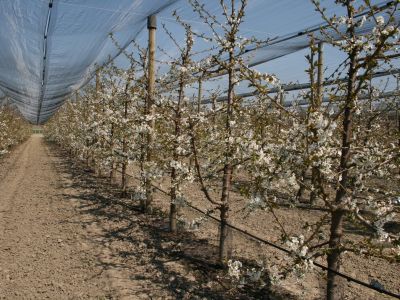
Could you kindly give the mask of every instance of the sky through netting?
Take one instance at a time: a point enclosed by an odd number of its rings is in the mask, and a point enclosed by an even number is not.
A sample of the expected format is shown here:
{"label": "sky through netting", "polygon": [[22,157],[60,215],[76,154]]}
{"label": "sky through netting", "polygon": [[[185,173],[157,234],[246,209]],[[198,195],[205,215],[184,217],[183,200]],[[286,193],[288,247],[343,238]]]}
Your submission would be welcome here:
{"label": "sky through netting", "polygon": [[[147,38],[146,22],[149,15],[157,14],[159,26],[157,34],[157,44],[165,52],[157,51],[158,61],[167,61],[169,56],[176,56],[176,49],[162,28],[162,24],[177,36],[183,36],[183,30],[172,15],[173,10],[185,21],[191,24],[194,31],[207,33],[209,29],[198,17],[186,0],[126,0],[110,1],[88,0],[1,0],[0,5],[0,90],[0,102],[7,98],[16,105],[26,119],[33,123],[42,123],[49,119],[73,92],[78,90],[90,81],[98,67],[117,57],[121,50],[116,44],[123,48],[129,47],[133,39],[142,46],[146,48]],[[250,46],[247,59],[249,65],[259,65],[273,61],[289,54],[304,50],[309,44],[308,32],[315,31],[316,38],[321,38],[317,30],[324,24],[309,0],[250,0],[242,30],[243,36],[254,36],[259,39],[271,41],[254,52]],[[322,6],[326,7],[328,15],[345,15],[343,9],[330,0],[321,1]],[[220,7],[216,0],[203,0],[209,11],[217,16],[221,14]],[[337,53],[327,60],[333,65],[340,62],[340,55]],[[197,50],[208,48],[207,41],[196,41]],[[370,31],[374,24],[366,24],[359,33]],[[389,1],[370,1],[374,4],[383,6]],[[159,72],[163,73],[163,64],[159,63]],[[397,21],[399,16],[397,11],[395,16]]]}

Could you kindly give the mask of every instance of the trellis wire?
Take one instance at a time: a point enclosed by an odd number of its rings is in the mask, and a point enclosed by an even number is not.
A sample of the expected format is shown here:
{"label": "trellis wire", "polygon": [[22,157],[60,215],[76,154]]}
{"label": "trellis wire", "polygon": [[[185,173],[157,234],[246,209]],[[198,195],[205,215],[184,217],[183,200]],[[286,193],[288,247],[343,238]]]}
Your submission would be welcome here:
{"label": "trellis wire", "polygon": [[[338,276],[343,278],[350,282],[353,282],[364,287],[395,298],[400,300],[400,294],[395,293],[365,282],[338,271],[329,268],[319,263],[315,262],[314,261],[314,265],[325,271],[330,271],[334,273]],[[245,235],[257,241],[272,247],[283,252],[287,254],[291,254],[291,252],[285,248],[274,243],[266,240],[241,228],[228,223],[227,226]],[[211,219],[217,222],[222,222],[218,217],[213,216],[197,207],[190,204],[191,203],[186,203],[186,206]],[[152,184],[153,188],[154,188],[168,196],[170,195],[169,193],[156,185]],[[136,179],[139,179],[136,176],[126,173],[125,176]],[[117,172],[123,174],[118,169]]]}

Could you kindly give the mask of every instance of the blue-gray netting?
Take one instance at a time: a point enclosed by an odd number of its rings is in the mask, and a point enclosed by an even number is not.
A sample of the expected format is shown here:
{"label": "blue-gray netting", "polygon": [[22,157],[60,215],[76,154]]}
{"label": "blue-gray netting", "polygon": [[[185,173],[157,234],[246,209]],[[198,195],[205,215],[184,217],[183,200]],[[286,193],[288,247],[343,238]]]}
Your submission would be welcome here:
{"label": "blue-gray netting", "polygon": [[1,0],[0,5],[0,85],[4,93],[14,100],[21,112],[29,121],[41,123],[47,120],[62,104],[69,94],[85,84],[92,75],[97,65],[102,65],[108,58],[118,54],[118,50],[108,36],[111,31],[120,45],[126,46],[144,27],[147,16],[156,13],[175,2],[175,0],[156,0],[146,1],[124,0],[111,1],[107,0],[56,0],[49,6],[50,1],[40,0]]}
{"label": "blue-gray netting", "polygon": [[[146,20],[149,15],[157,14],[159,24],[164,23],[169,30],[175,33],[182,30],[171,15],[174,10],[198,32],[207,32],[207,27],[198,17],[187,0],[0,0],[0,89],[0,104],[6,96],[17,106],[25,118],[33,123],[43,123],[62,105],[69,95],[83,86],[91,79],[97,68],[118,55],[120,51],[115,42],[123,48],[127,47],[134,39],[144,47],[146,43]],[[296,34],[309,29],[317,29],[323,24],[320,17],[309,0],[250,0],[245,22],[242,29],[243,35],[249,35],[264,39],[275,38],[274,42],[254,51],[249,50],[248,61],[250,65],[259,64],[305,48],[310,44],[307,34]],[[164,51],[176,56],[176,50],[166,34],[162,32],[160,27],[156,43],[165,50],[158,53],[158,60],[169,60]],[[320,3],[326,7],[328,15],[345,15],[343,9],[331,0],[324,0]],[[217,0],[199,0],[215,15],[220,15],[221,9]],[[371,30],[374,24],[366,24],[360,34]],[[372,1],[373,4],[382,5],[389,1]],[[207,48],[206,43],[196,45],[200,48]],[[400,17],[396,11],[396,20]],[[320,37],[316,30],[316,38]],[[110,38],[111,33],[115,41]]]}

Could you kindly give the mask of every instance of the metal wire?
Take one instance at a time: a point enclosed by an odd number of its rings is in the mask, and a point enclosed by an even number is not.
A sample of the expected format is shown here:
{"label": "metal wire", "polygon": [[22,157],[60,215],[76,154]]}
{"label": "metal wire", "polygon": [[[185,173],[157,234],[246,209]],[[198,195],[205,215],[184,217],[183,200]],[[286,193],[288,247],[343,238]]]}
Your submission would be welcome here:
{"label": "metal wire", "polygon": [[[338,271],[334,270],[323,265],[318,263],[314,262],[314,265],[325,271],[329,271],[333,273],[338,276],[343,278],[350,282],[353,282],[364,287],[378,292],[395,298],[400,299],[400,295],[384,289],[365,282]],[[227,226],[257,241],[272,247],[283,252],[287,254],[291,254],[291,252],[287,249],[272,242],[266,240],[239,227],[227,223]],[[187,206],[192,209],[219,223],[222,221],[218,218],[213,216],[197,207],[190,204],[191,203],[186,203]],[[169,195],[169,193],[155,185],[151,184],[154,188],[167,195]],[[126,173],[125,176],[136,179],[138,178],[130,174]],[[119,173],[123,173],[120,170],[115,170]]]}

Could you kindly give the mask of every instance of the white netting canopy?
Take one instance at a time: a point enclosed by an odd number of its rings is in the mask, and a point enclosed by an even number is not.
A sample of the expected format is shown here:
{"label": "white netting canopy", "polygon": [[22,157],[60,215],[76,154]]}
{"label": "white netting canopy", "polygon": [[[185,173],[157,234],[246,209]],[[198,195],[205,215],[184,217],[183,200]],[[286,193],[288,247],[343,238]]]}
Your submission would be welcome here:
{"label": "white netting canopy", "polygon": [[31,1],[21,0],[6,0],[0,2],[0,42],[1,46],[0,57],[0,84],[3,92],[13,99],[21,112],[29,121],[41,123],[48,119],[62,104],[69,94],[83,85],[93,76],[96,66],[101,65],[111,57],[116,56],[119,51],[108,36],[111,32],[120,45],[126,46],[145,27],[147,15],[155,14],[174,2],[176,0],[165,0],[139,1],[127,0],[109,1],[87,0],[57,0],[53,1],[35,0]]}
{"label": "white netting canopy", "polygon": [[[196,31],[206,31],[207,27],[198,17],[186,0],[103,0],[1,0],[0,5],[0,89],[0,102],[9,97],[27,119],[33,123],[43,123],[56,111],[71,94],[86,84],[93,76],[97,68],[120,54],[122,48],[126,48],[134,39],[143,45],[146,41],[146,20],[149,15],[157,14],[161,23],[165,23],[172,32],[179,32],[179,26],[171,15],[175,9],[183,20],[190,22]],[[253,65],[272,60],[308,47],[309,43],[307,32],[325,25],[309,0],[249,0],[249,4],[243,30],[244,35],[248,34],[263,39],[271,39],[271,43],[255,51],[249,50],[249,64]],[[341,8],[331,0],[320,1],[327,9],[327,15],[344,14]],[[157,43],[173,56],[175,51],[167,36],[160,33],[157,38]],[[210,11],[218,16],[220,7],[216,0],[203,0]],[[390,1],[370,1],[374,4],[383,6]],[[366,24],[365,31],[371,30],[373,24]],[[159,60],[167,59],[160,53]],[[399,17],[398,11],[394,17]]]}

